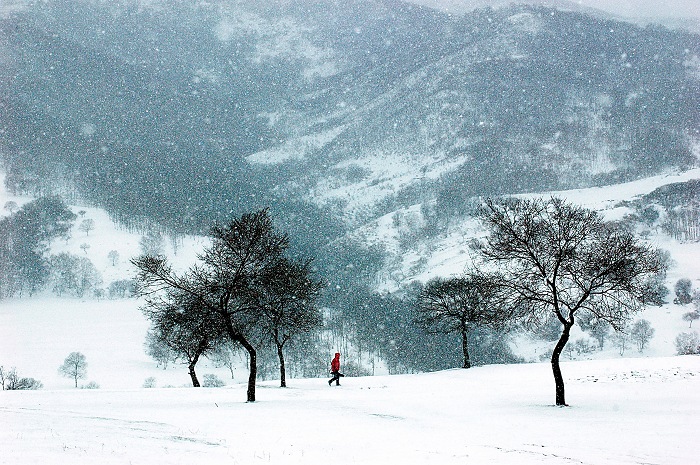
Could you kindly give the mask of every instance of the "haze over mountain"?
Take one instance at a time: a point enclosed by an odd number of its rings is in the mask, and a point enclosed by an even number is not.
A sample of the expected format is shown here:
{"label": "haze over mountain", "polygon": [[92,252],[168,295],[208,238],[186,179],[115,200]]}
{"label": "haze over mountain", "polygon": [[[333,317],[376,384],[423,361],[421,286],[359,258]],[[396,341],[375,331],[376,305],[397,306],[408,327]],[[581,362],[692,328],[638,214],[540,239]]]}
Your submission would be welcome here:
{"label": "haze over mountain", "polygon": [[454,13],[464,13],[477,8],[505,6],[515,3],[537,4],[565,9],[591,12],[595,10],[620,17],[631,19],[663,20],[669,18],[691,18],[700,19],[700,4],[692,0],[638,0],[634,1],[622,0],[533,0],[521,2],[514,2],[507,0],[411,0],[411,3],[422,5]]}
{"label": "haze over mountain", "polygon": [[664,168],[694,166],[700,130],[700,41],[697,35],[655,26],[643,27],[573,12],[534,6],[477,9],[459,17],[393,0],[290,2],[124,2],[117,4],[85,0],[50,0],[16,9],[2,17],[2,48],[7,64],[0,78],[3,110],[1,145],[9,190],[20,193],[57,192],[103,206],[125,222],[131,217],[151,218],[176,230],[205,231],[213,221],[263,205],[272,205],[290,226],[302,224],[308,234],[338,234],[347,224],[358,224],[402,206],[435,199],[459,204],[474,196],[587,186],[652,174]]}

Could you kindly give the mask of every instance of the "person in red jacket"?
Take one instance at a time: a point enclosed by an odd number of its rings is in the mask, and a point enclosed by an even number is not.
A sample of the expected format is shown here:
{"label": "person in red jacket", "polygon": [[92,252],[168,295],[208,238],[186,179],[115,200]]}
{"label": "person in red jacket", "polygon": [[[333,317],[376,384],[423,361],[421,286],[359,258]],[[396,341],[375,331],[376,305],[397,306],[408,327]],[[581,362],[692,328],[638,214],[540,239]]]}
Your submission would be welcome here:
{"label": "person in red jacket", "polygon": [[328,382],[329,386],[335,381],[337,386],[340,386],[339,381],[340,377],[345,377],[340,371],[340,353],[335,353],[335,357],[331,362],[331,367],[330,371],[333,376]]}

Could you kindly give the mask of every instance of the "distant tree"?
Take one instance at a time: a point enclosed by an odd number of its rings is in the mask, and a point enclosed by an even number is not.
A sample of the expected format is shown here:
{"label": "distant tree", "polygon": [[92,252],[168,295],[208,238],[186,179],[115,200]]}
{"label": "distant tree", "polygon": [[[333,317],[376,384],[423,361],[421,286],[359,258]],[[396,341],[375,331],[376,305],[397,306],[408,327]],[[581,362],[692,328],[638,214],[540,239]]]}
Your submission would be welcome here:
{"label": "distant tree", "polygon": [[[646,292],[648,296],[647,299],[647,304],[650,305],[662,306],[666,303],[666,299],[670,292],[668,288],[665,284],[666,278],[666,272],[661,272],[648,280],[646,284],[647,288]],[[659,251],[663,261],[665,262],[664,268],[669,268],[672,262],[668,251]]]}
{"label": "distant tree", "polygon": [[693,331],[688,333],[681,333],[676,337],[675,342],[676,347],[678,355],[694,355],[700,353],[700,337],[697,332]]}
{"label": "distant tree", "polygon": [[78,228],[79,230],[85,232],[87,236],[88,234],[89,236],[89,232],[95,229],[95,221],[92,219],[85,219],[83,220],[82,220]]}
{"label": "distant tree", "polygon": [[623,356],[630,340],[630,336],[628,332],[623,328],[623,329],[614,333],[612,337],[613,344],[617,347],[619,352],[620,356]]}
{"label": "distant tree", "polygon": [[0,366],[0,385],[2,388],[2,390],[5,390],[5,386],[7,378],[9,375],[9,371],[2,366]]}
{"label": "distant tree", "polygon": [[415,322],[429,332],[446,333],[456,333],[460,335],[462,343],[463,368],[471,368],[471,363],[468,346],[470,333],[480,326],[494,326],[504,323],[508,317],[496,301],[499,288],[493,278],[486,275],[473,273],[464,277],[444,279],[439,277],[428,282],[419,296],[417,305],[418,315]]}
{"label": "distant tree", "polygon": [[10,213],[11,214],[12,214],[18,210],[19,208],[18,204],[14,201],[7,201],[4,205],[4,209]]}
{"label": "distant tree", "polygon": [[598,319],[591,315],[582,314],[579,320],[579,325],[583,330],[587,332],[598,342],[598,346],[600,350],[603,350],[605,341],[610,333],[611,327],[606,321]]}
{"label": "distant tree", "polygon": [[111,283],[108,288],[108,295],[109,299],[117,299],[121,298],[132,297],[137,294],[136,284],[135,280],[127,279],[125,280],[118,280]]}
{"label": "distant tree", "polygon": [[108,254],[108,258],[109,262],[113,267],[116,266],[119,262],[119,257],[120,257],[119,253],[115,250],[111,250]]}
{"label": "distant tree", "polygon": [[66,358],[63,364],[59,368],[59,373],[65,377],[74,379],[76,389],[78,386],[78,380],[86,377],[87,371],[87,363],[85,355],[79,352],[71,352]]}
{"label": "distant tree", "polygon": [[161,339],[160,335],[156,333],[151,329],[149,329],[146,334],[145,345],[145,353],[157,362],[157,366],[161,366],[165,369],[167,369],[169,363],[175,361],[177,357],[174,351]]}
{"label": "distant tree", "polygon": [[649,300],[648,280],[666,269],[659,252],[641,243],[629,232],[603,220],[598,213],[570,204],[558,198],[528,200],[524,199],[487,200],[476,213],[488,231],[484,240],[474,242],[473,246],[484,260],[498,271],[498,281],[509,308],[517,310],[519,319],[527,326],[535,326],[553,315],[561,324],[561,335],[552,353],[551,362],[555,383],[556,405],[566,405],[564,383],[559,363],[560,355],[569,341],[570,333],[578,314],[585,312],[619,330],[631,314],[641,309]]}
{"label": "distant tree", "polygon": [[207,387],[212,388],[221,387],[225,386],[225,384],[219,377],[214,374],[204,374],[203,379],[203,387]]}
{"label": "distant tree", "polygon": [[64,252],[59,254],[52,256],[50,260],[51,273],[50,282],[53,292],[59,296],[66,294],[81,298],[89,294],[89,290],[97,290],[102,283],[102,278],[99,272],[89,259]]}
{"label": "distant tree", "polygon": [[154,231],[150,231],[140,239],[139,244],[141,251],[142,255],[147,256],[158,256],[162,254],[164,249],[164,240],[161,234]]}
{"label": "distant tree", "polygon": [[655,331],[651,326],[650,322],[645,319],[640,319],[634,323],[630,331],[630,336],[637,344],[638,350],[641,354],[647,346],[654,335]]}
{"label": "distant tree", "polygon": [[693,312],[688,312],[683,315],[683,320],[689,322],[689,328],[692,328],[692,323],[699,318],[700,318],[700,313],[697,312],[699,311],[691,311]]}
{"label": "distant tree", "polygon": [[228,369],[231,375],[231,379],[234,379],[235,358],[234,356],[235,354],[230,345],[231,344],[223,344],[218,346],[208,358],[218,367],[224,367]]}
{"label": "distant tree", "polygon": [[147,377],[142,385],[142,387],[147,389],[154,388],[156,387],[157,381],[155,377]]}
{"label": "distant tree", "polygon": [[9,374],[7,378],[6,390],[37,390],[43,388],[43,383],[40,381],[33,378],[25,377],[20,378],[17,374],[15,370],[12,370]]}
{"label": "distant tree", "polygon": [[91,247],[90,244],[86,243],[82,243],[80,246],[81,250],[83,250],[84,253],[87,254],[87,252],[90,248]]}
{"label": "distant tree", "polygon": [[676,299],[674,299],[674,303],[682,305],[688,304],[692,302],[692,283],[690,279],[686,278],[682,278],[677,281],[674,288]]}

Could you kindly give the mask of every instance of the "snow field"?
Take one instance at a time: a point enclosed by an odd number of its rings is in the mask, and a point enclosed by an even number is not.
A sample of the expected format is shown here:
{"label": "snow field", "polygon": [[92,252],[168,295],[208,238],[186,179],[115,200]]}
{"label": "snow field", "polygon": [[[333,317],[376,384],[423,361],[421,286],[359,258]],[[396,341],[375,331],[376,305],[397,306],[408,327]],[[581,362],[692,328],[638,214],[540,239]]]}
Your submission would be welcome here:
{"label": "snow field", "polygon": [[549,364],[491,366],[416,375],[344,378],[342,387],[329,387],[323,379],[291,380],[289,389],[281,389],[274,383],[260,383],[257,403],[245,403],[245,386],[241,384],[221,389],[194,388],[106,390],[8,391],[2,393],[0,445],[0,463],[25,464],[174,464],[197,463],[222,464],[300,464],[332,462],[343,464],[569,464],[689,464],[698,462],[697,450],[690,445],[700,424],[700,358],[692,356],[663,358],[606,360],[563,363],[570,408],[553,407],[553,383]]}

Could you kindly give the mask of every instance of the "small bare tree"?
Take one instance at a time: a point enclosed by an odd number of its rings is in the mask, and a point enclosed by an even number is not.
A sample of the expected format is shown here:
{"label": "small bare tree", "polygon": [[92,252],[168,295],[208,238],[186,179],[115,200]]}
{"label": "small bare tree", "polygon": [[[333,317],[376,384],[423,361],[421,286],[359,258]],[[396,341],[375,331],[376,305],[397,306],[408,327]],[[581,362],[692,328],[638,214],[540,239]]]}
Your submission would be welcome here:
{"label": "small bare tree", "polygon": [[119,253],[115,250],[111,250],[108,254],[108,258],[109,262],[113,267],[117,265],[119,262]]}
{"label": "small bare tree", "polygon": [[429,332],[444,333],[457,333],[461,335],[462,343],[463,368],[471,368],[471,363],[468,346],[469,336],[472,331],[480,326],[496,326],[505,322],[508,318],[504,311],[496,301],[499,288],[496,282],[490,277],[486,275],[473,273],[466,276],[446,279],[438,278],[429,281],[419,295],[417,308],[418,314],[415,322]]}
{"label": "small bare tree", "polygon": [[9,373],[4,367],[5,366],[0,366],[0,385],[2,388],[2,390],[5,390],[5,387],[6,383]]}
{"label": "small bare tree", "polygon": [[280,377],[280,387],[286,387],[286,370],[284,352],[285,345],[295,336],[308,332],[322,325],[322,316],[316,305],[316,301],[323,286],[322,282],[312,277],[310,267],[311,261],[297,262],[283,258],[273,270],[267,285],[259,288],[259,300],[263,316],[261,320],[261,325],[276,347],[279,361]]}
{"label": "small bare tree", "polygon": [[12,214],[18,210],[19,210],[19,206],[18,205],[15,201],[7,201],[4,205],[4,209],[10,213],[11,214]]}
{"label": "small bare tree", "polygon": [[85,355],[79,352],[71,352],[66,358],[63,364],[59,368],[59,373],[65,377],[73,378],[75,383],[75,387],[78,388],[78,380],[86,377],[87,373],[87,364]]}
{"label": "small bare tree", "polygon": [[689,323],[689,328],[692,328],[692,323],[696,320],[700,318],[700,313],[696,310],[697,311],[693,311],[685,313],[682,317],[684,321],[688,321]]}
{"label": "small bare tree", "polygon": [[81,231],[85,232],[87,237],[89,234],[89,232],[95,229],[95,221],[92,219],[85,219],[83,220],[82,220],[78,228]]}
{"label": "small bare tree", "polygon": [[637,343],[638,350],[641,354],[648,345],[651,339],[653,338],[655,331],[651,326],[650,322],[645,319],[640,319],[634,323],[631,329],[630,333],[630,337]]}

